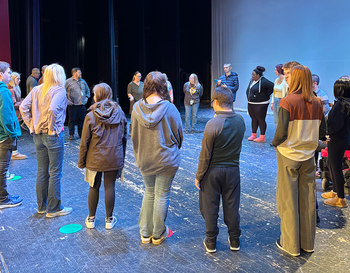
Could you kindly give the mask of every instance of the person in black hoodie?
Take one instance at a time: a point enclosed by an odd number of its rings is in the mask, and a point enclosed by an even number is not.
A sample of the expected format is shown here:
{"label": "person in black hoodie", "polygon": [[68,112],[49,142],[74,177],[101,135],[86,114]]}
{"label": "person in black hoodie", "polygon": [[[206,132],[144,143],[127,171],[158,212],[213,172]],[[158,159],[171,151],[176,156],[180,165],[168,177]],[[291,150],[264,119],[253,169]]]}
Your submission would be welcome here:
{"label": "person in black hoodie", "polygon": [[102,173],[104,177],[106,217],[105,229],[112,229],[118,220],[113,214],[115,199],[115,180],[120,177],[124,165],[127,137],[127,122],[124,113],[118,104],[112,100],[112,91],[109,85],[104,83],[100,83],[93,88],[95,102],[89,109],[90,112],[86,115],[83,128],[79,154],[78,168],[86,168],[85,179],[90,185],[88,198],[89,214],[85,221],[87,228],[95,228],[95,218],[99,197],[99,189],[101,185]]}
{"label": "person in black hoodie", "polygon": [[[252,78],[249,83],[248,87],[246,91],[248,102],[248,112],[252,120],[252,135],[247,139],[250,141],[261,142],[265,142],[265,133],[267,125],[265,120],[270,97],[273,92],[274,83],[266,79],[263,75],[265,68],[261,66],[257,66],[252,73]],[[257,139],[257,130],[260,126],[260,135]]]}
{"label": "person in black hoodie", "polygon": [[135,103],[133,108],[131,120],[132,128],[132,140],[136,163],[143,177],[145,185],[145,193],[143,199],[139,220],[141,242],[145,244],[151,242],[155,245],[161,244],[166,238],[171,236],[172,231],[165,226],[165,220],[168,212],[171,184],[179,166],[181,160],[179,151],[181,147],[183,139],[183,132],[180,114],[176,107],[170,103],[170,97],[165,76],[159,72],[150,72],[145,79],[143,93],[143,99]]}
{"label": "person in black hoodie", "polygon": [[333,184],[333,191],[324,193],[323,192],[322,197],[328,199],[323,202],[327,205],[339,207],[343,208],[348,206],[344,194],[344,178],[342,168],[343,159],[345,150],[349,149],[350,145],[350,80],[342,78],[336,81],[334,85],[334,97],[337,99],[334,104],[328,115],[327,124],[327,129],[330,140],[328,144],[328,162]]}

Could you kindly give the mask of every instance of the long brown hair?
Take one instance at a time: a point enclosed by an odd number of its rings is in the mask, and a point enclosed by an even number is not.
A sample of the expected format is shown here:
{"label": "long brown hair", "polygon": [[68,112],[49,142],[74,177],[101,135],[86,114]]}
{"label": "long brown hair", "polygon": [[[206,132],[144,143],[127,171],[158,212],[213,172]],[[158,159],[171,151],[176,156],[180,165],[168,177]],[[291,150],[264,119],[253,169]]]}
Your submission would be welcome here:
{"label": "long brown hair", "polygon": [[94,110],[98,105],[103,112],[104,110],[104,109],[107,104],[112,107],[116,108],[117,107],[117,103],[112,100],[112,90],[110,86],[108,84],[104,83],[101,83],[94,86],[93,90],[95,101],[95,102],[91,107],[92,110]]}
{"label": "long brown hair", "polygon": [[145,79],[143,89],[143,98],[146,102],[146,98],[155,93],[156,93],[164,100],[168,100],[170,103],[170,96],[167,87],[167,82],[165,77],[162,73],[157,71],[149,72]]}
{"label": "long brown hair", "polygon": [[291,80],[290,82],[288,94],[289,94],[295,91],[301,91],[302,93],[302,98],[307,102],[311,102],[311,100],[315,97],[313,93],[313,87],[312,89],[313,84],[311,72],[308,67],[302,65],[298,65],[293,68],[291,74]]}

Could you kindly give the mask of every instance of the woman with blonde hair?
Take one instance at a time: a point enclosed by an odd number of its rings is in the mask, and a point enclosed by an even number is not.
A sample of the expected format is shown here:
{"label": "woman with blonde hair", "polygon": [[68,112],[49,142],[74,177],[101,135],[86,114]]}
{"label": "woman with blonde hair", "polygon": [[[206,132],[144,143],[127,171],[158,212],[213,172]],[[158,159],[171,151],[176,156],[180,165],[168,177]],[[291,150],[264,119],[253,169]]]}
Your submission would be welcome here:
{"label": "woman with blonde hair", "polygon": [[73,208],[63,207],[61,203],[61,185],[62,169],[64,153],[64,124],[66,116],[67,101],[65,88],[64,88],[66,77],[63,67],[57,64],[51,64],[46,68],[44,76],[45,80],[43,84],[33,88],[29,95],[24,99],[20,107],[20,111],[25,122],[33,136],[36,150],[38,167],[36,187],[38,210],[39,215],[46,213],[46,217],[50,218],[70,214]]}
{"label": "woman with blonde hair", "polygon": [[274,139],[271,144],[276,147],[278,173],[277,171],[277,191],[276,196],[277,208],[281,221],[280,227],[281,235],[276,244],[280,249],[293,256],[299,256],[301,249],[306,252],[314,252],[314,246],[316,227],[316,203],[315,180],[315,169],[314,154],[317,147],[319,138],[325,137],[325,123],[322,104],[320,100],[313,94],[311,72],[307,67],[300,65],[292,69],[288,95],[280,100],[279,120]]}
{"label": "woman with blonde hair", "polygon": [[[16,72],[12,72],[11,80],[8,86],[9,89],[11,93],[17,118],[21,126],[24,130],[28,130],[28,129],[23,121],[19,108],[22,102],[21,94],[21,90],[19,85],[21,80],[20,78],[20,74]],[[14,160],[22,160],[27,158],[27,156],[18,152],[17,147],[12,151],[12,154],[11,159]]]}
{"label": "woman with blonde hair", "polygon": [[89,108],[88,113],[85,118],[80,146],[78,168],[86,168],[85,179],[90,185],[88,200],[89,214],[85,221],[86,227],[91,228],[95,227],[96,212],[99,199],[99,189],[101,185],[102,175],[104,176],[105,200],[106,213],[105,224],[105,229],[112,229],[118,220],[113,214],[115,199],[115,180],[121,176],[121,171],[124,166],[127,138],[127,122],[124,113],[118,104],[112,100],[112,89],[105,83],[100,83],[94,87],[93,91],[95,103]]}
{"label": "woman with blonde hair", "polygon": [[201,85],[198,81],[198,78],[196,74],[192,73],[189,78],[189,81],[185,83],[183,87],[183,91],[185,95],[184,99],[185,111],[185,133],[194,133],[195,127],[195,125],[197,121],[197,114],[201,97],[203,93],[203,89]]}

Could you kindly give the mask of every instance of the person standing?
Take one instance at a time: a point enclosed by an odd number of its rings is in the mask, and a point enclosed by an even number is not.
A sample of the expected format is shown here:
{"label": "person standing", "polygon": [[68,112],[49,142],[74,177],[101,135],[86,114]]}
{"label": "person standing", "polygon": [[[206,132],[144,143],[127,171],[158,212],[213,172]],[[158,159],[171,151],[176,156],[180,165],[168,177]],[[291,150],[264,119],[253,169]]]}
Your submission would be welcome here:
{"label": "person standing", "polygon": [[143,177],[145,185],[145,193],[143,197],[142,206],[139,218],[139,223],[141,239],[141,243],[153,243],[155,246],[161,244],[167,237],[171,236],[172,231],[165,226],[165,222],[168,210],[169,204],[171,185],[180,164],[181,160],[179,151],[182,145],[183,137],[183,132],[180,114],[176,107],[171,103],[165,76],[160,72],[155,71],[149,73],[145,80],[143,92],[143,99],[138,101],[134,106],[131,118],[132,122],[132,140],[136,163]]}
{"label": "person standing", "polygon": [[338,79],[334,84],[334,96],[336,100],[328,115],[327,124],[328,134],[330,139],[328,143],[328,158],[327,163],[329,167],[331,174],[333,185],[333,190],[322,194],[322,197],[328,199],[323,202],[327,205],[343,208],[347,207],[347,201],[344,194],[344,185],[343,164],[344,153],[350,146],[350,79]]}
{"label": "person standing", "polygon": [[284,78],[284,73],[282,68],[284,64],[277,64],[275,68],[275,73],[278,77],[275,81],[274,86],[271,103],[271,110],[273,111],[275,128],[277,128],[278,121],[278,117],[279,103],[282,98],[285,97],[288,91],[288,86]]}
{"label": "person standing", "polygon": [[[265,134],[267,126],[266,122],[266,118],[267,110],[271,94],[273,93],[273,89],[274,85],[271,81],[267,80],[263,75],[265,68],[261,66],[257,66],[252,73],[252,78],[249,83],[246,92],[247,97],[248,101],[248,113],[252,120],[252,135],[248,139],[248,141],[261,142],[266,142]],[[261,136],[257,137],[257,130],[260,126],[260,135]]]}
{"label": "person standing", "polygon": [[69,123],[68,122],[69,129],[69,140],[74,140],[75,128],[75,122],[78,118],[78,132],[79,138],[81,138],[82,130],[85,117],[86,110],[85,106],[90,96],[90,89],[84,79],[82,79],[82,73],[80,68],[75,67],[71,70],[72,76],[71,78],[67,79],[66,84],[65,82],[65,87],[67,91],[67,99],[68,107]]}
{"label": "person standing", "polygon": [[[144,84],[141,80],[142,76],[140,72],[138,71],[137,71],[133,74],[132,81],[128,84],[127,89],[127,93],[130,103],[129,114],[132,114],[134,104],[138,101],[142,99],[143,92],[143,88]],[[131,135],[131,131],[132,125],[130,124],[129,134]]]}
{"label": "person standing", "polygon": [[38,209],[37,211],[40,215],[46,213],[46,217],[50,218],[69,214],[72,212],[72,208],[61,206],[61,182],[64,151],[64,125],[66,114],[67,100],[64,86],[66,77],[63,67],[57,64],[50,64],[45,71],[45,80],[43,84],[34,88],[30,94],[23,101],[20,107],[21,114],[33,137],[36,151],[38,168],[36,186],[37,201]]}
{"label": "person standing", "polygon": [[320,80],[318,75],[314,74],[312,74],[313,84],[313,89],[315,92],[318,98],[320,98],[323,106],[324,111],[324,115],[327,116],[330,110],[329,101],[329,99],[327,95],[324,91],[319,88],[319,84]]}
{"label": "person standing", "polygon": [[232,91],[233,95],[233,102],[235,102],[236,98],[236,92],[238,91],[239,87],[239,85],[238,74],[232,71],[232,67],[230,63],[225,63],[224,66],[224,72],[226,73],[221,76],[220,77],[217,83],[217,86],[220,86],[227,87]]}
{"label": "person standing", "polygon": [[229,88],[223,87],[217,87],[212,97],[215,117],[208,121],[203,134],[202,147],[199,158],[199,162],[195,180],[196,187],[200,190],[199,195],[199,206],[206,225],[206,237],[203,241],[206,251],[211,253],[216,252],[216,242],[219,231],[217,224],[218,215],[220,203],[220,195],[222,198],[224,221],[228,227],[230,250],[240,250],[240,243],[239,238],[241,234],[239,209],[240,199],[240,178],[239,161],[243,138],[245,130],[245,124],[243,118],[232,110],[233,99],[233,95]]}
{"label": "person standing", "polygon": [[11,71],[10,66],[7,62],[0,61],[0,209],[14,207],[22,204],[23,200],[19,195],[10,195],[7,190],[7,180],[6,176],[9,166],[13,149],[16,147],[17,140],[21,135],[21,131],[13,104],[11,93],[7,86],[11,80]]}
{"label": "person standing", "polygon": [[42,72],[41,70],[42,75],[38,82],[38,86],[39,85],[43,84],[44,78],[44,73],[47,66],[48,65],[44,65],[43,67],[42,65]]}
{"label": "person standing", "polygon": [[27,96],[31,91],[32,89],[38,85],[38,80],[40,76],[40,70],[37,68],[33,68],[32,70],[32,74],[27,78],[26,83],[26,88]]}
{"label": "person standing", "polygon": [[315,180],[315,169],[314,154],[318,144],[318,140],[324,137],[326,130],[325,121],[321,101],[313,93],[311,72],[307,67],[299,65],[294,67],[289,78],[289,88],[288,95],[280,100],[279,120],[275,135],[272,144],[276,149],[278,171],[277,172],[277,189],[276,196],[277,208],[281,221],[280,227],[281,233],[280,237],[276,242],[277,247],[284,251],[292,256],[299,256],[301,249],[307,252],[313,252],[316,230],[316,203]]}
{"label": "person standing", "polygon": [[79,153],[78,168],[86,168],[85,179],[90,185],[88,200],[89,214],[85,221],[86,227],[91,228],[95,227],[96,212],[99,199],[99,189],[101,185],[102,175],[104,176],[105,200],[106,211],[105,228],[112,229],[117,222],[117,218],[113,214],[115,199],[115,180],[119,178],[124,165],[127,139],[127,122],[124,113],[118,104],[112,100],[112,90],[108,84],[100,83],[94,87],[93,91],[95,103],[89,109],[85,119],[82,134]]}
{"label": "person standing", "polygon": [[185,95],[184,99],[185,113],[185,133],[194,133],[197,120],[197,113],[199,108],[200,100],[201,97],[203,93],[203,89],[201,85],[198,81],[198,78],[196,74],[192,73],[189,78],[189,82],[186,82],[183,87],[183,91]]}

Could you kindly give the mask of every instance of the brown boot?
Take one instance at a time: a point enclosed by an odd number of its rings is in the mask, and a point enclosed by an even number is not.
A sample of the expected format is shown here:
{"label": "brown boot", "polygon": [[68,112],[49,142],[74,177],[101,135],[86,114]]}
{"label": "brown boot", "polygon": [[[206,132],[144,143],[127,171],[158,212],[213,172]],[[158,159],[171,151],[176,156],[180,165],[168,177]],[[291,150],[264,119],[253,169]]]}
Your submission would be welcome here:
{"label": "brown boot", "polygon": [[342,208],[346,208],[347,206],[347,202],[345,198],[343,198],[343,199],[336,196],[336,197],[325,200],[324,203],[327,205],[334,206]]}
{"label": "brown boot", "polygon": [[322,193],[322,195],[321,196],[326,199],[333,198],[337,196],[337,194],[335,192],[331,191],[329,192]]}

